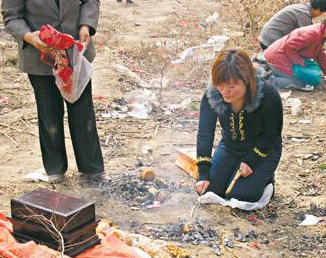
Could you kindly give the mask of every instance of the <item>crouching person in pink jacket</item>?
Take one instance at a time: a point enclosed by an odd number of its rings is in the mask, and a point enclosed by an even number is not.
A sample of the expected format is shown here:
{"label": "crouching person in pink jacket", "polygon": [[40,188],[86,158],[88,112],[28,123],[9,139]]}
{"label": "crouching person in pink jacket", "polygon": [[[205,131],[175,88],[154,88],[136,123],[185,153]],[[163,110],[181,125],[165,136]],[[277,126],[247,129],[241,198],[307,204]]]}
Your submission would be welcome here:
{"label": "crouching person in pink jacket", "polygon": [[322,23],[316,24],[296,29],[287,35],[276,41],[264,51],[264,56],[267,62],[273,71],[273,76],[268,80],[278,88],[291,88],[308,91],[311,91],[321,83],[322,73],[326,75],[326,57],[323,50],[323,46],[326,36],[325,25],[326,27],[326,20]]}

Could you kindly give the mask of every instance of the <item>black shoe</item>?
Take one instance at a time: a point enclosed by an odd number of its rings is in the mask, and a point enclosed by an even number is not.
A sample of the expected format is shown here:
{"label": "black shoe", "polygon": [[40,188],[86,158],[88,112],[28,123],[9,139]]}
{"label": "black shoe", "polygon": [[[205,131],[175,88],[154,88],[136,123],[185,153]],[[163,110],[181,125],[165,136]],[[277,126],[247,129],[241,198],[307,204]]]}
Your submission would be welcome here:
{"label": "black shoe", "polygon": [[131,0],[126,0],[126,3],[128,4],[132,4],[135,3]]}
{"label": "black shoe", "polygon": [[121,3],[123,1],[121,0],[115,0],[119,3]]}
{"label": "black shoe", "polygon": [[80,175],[80,178],[83,180],[87,181],[87,183],[100,183],[104,181],[108,181],[109,179],[108,175],[104,172],[100,173],[88,174],[85,173]]}

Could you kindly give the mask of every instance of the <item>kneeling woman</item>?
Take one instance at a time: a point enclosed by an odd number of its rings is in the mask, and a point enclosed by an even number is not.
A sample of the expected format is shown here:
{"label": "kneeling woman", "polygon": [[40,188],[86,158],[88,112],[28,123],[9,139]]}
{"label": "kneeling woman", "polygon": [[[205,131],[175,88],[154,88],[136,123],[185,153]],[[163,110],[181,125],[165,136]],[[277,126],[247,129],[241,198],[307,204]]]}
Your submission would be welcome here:
{"label": "kneeling woman", "polygon": [[[242,50],[231,50],[220,51],[213,65],[208,88],[201,101],[199,126],[197,138],[197,163],[199,170],[199,179],[196,185],[197,192],[201,194],[207,191],[211,191],[222,197],[233,198],[244,201],[254,202],[260,199],[266,186],[274,181],[274,173],[278,165],[282,153],[281,136],[283,122],[282,105],[280,95],[274,87],[255,77],[255,72],[249,56]],[[211,155],[217,121],[218,119],[220,124],[222,137],[212,159]],[[228,196],[224,196],[226,190],[239,168],[241,172],[241,176]]]}

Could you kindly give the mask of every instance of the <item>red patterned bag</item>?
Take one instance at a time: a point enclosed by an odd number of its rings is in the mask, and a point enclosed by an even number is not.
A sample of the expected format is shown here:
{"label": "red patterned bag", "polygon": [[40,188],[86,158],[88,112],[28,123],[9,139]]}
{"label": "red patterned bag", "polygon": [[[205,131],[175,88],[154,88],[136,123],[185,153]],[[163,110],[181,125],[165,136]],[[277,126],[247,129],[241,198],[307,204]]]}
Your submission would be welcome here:
{"label": "red patterned bag", "polygon": [[[46,24],[41,27],[39,37],[44,43],[53,48],[50,53],[41,52],[41,60],[52,67],[53,74],[55,77],[56,83],[62,95],[68,102],[73,103],[78,99],[85,88],[91,77],[93,72],[90,64],[86,58],[83,55],[86,49],[85,45],[76,40],[70,35],[59,32],[50,25]],[[68,57],[66,49],[73,47],[73,54],[71,62]],[[72,62],[73,67],[70,66]]]}

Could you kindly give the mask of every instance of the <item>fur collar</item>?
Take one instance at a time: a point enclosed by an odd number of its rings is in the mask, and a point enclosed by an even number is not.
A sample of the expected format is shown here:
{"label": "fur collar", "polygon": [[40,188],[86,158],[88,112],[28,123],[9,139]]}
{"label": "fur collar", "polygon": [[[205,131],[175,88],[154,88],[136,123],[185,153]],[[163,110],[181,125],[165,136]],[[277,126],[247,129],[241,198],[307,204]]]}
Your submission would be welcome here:
{"label": "fur collar", "polygon": [[[210,105],[218,114],[222,114],[226,112],[230,108],[230,104],[225,102],[222,97],[220,93],[217,89],[213,89],[212,86],[212,81],[210,77],[206,94],[208,101]],[[264,87],[264,83],[261,79],[257,78],[257,92],[255,96],[250,103],[247,103],[244,109],[245,110],[249,113],[252,112],[258,108],[264,95],[263,89]]]}

